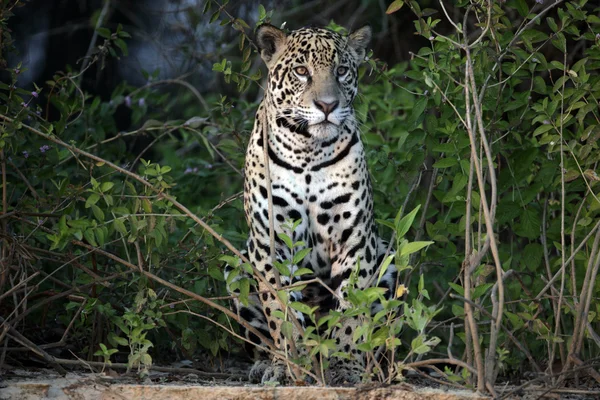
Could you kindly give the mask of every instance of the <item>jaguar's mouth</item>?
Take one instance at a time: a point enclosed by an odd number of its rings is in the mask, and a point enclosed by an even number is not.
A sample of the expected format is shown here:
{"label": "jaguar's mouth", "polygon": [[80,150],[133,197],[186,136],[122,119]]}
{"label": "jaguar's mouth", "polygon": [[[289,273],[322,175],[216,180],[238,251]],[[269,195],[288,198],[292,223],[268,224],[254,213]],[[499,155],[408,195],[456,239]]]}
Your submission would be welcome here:
{"label": "jaguar's mouth", "polygon": [[339,126],[340,124],[336,122],[331,121],[327,119],[325,119],[313,125],[314,126]]}

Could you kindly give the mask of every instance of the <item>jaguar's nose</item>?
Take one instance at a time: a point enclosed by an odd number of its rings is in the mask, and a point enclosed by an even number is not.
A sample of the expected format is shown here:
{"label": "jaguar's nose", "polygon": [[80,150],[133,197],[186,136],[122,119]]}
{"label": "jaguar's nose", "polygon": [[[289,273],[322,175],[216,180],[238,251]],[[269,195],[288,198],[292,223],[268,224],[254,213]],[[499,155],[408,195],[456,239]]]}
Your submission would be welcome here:
{"label": "jaguar's nose", "polygon": [[314,100],[314,103],[318,109],[322,111],[325,115],[326,120],[328,116],[328,115],[336,109],[339,104],[339,101],[330,102],[326,102],[318,100]]}

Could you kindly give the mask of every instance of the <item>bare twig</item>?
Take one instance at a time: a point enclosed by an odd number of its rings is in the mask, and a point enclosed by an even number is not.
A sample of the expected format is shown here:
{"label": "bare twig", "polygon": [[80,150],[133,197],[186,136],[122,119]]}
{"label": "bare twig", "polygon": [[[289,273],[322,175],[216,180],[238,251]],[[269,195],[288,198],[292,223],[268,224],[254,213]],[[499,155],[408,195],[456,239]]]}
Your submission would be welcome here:
{"label": "bare twig", "polygon": [[[212,372],[208,372],[196,369],[189,368],[162,367],[154,365],[149,365],[148,369],[153,371],[162,372],[184,374],[190,374],[192,373],[204,378],[217,379],[225,379],[232,378],[242,380],[246,380],[248,376],[240,374],[235,374]],[[125,363],[112,363],[108,364],[103,362],[86,361],[55,358],[56,363],[61,365],[76,366],[89,366],[101,368],[108,367],[116,369],[127,369],[131,367]]]}
{"label": "bare twig", "polygon": [[5,329],[7,328],[9,336],[26,347],[31,351],[41,357],[49,363],[62,375],[66,375],[66,371],[61,366],[57,364],[55,358],[42,349],[39,348],[36,344],[32,342],[20,333],[13,327],[6,323],[5,319],[0,316],[0,323],[5,325]]}
{"label": "bare twig", "polygon": [[111,0],[104,0],[104,5],[97,20],[93,35],[87,50],[86,55],[83,59],[82,66],[78,75],[79,79],[80,80],[88,66],[92,52],[95,46],[96,46],[96,42],[98,37],[98,29],[102,26],[110,8]]}

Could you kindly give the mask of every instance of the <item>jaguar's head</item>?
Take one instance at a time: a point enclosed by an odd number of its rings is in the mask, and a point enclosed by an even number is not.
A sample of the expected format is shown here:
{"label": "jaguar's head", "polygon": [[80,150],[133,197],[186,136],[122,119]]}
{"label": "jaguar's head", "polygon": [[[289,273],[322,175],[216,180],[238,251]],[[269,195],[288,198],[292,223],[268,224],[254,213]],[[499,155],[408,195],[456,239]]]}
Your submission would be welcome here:
{"label": "jaguar's head", "polygon": [[269,69],[268,83],[266,96],[269,106],[276,109],[277,124],[290,127],[290,131],[307,136],[325,139],[337,135],[347,118],[353,115],[352,103],[357,93],[358,77],[358,68],[365,58],[366,47],[371,39],[371,28],[367,25],[346,36],[321,28],[306,28],[293,31],[287,35],[281,30],[271,25],[266,24],[259,27],[257,31],[257,41],[262,57]]}

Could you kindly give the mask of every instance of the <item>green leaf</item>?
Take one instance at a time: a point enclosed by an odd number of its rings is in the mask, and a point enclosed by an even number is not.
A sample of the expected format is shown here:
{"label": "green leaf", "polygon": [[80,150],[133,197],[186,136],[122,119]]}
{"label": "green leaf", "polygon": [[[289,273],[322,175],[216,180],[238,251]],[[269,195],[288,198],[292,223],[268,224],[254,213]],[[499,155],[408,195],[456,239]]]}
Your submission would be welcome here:
{"label": "green leaf", "polygon": [[403,238],[406,234],[412,225],[417,213],[420,208],[420,204],[408,214],[395,224],[396,234],[398,238]]}
{"label": "green leaf", "polygon": [[236,257],[228,255],[223,255],[219,257],[219,260],[223,261],[229,265],[233,267],[238,265],[239,263],[239,259]]}
{"label": "green leaf", "polygon": [[292,239],[287,235],[284,233],[278,233],[277,235],[286,245],[289,249],[290,249],[294,248]]}
{"label": "green leaf", "polygon": [[85,206],[85,208],[89,208],[93,205],[94,205],[99,201],[100,197],[98,194],[92,192],[86,201]]}
{"label": "green leaf", "polygon": [[113,188],[114,187],[114,183],[112,182],[103,182],[100,187],[100,189],[102,192],[106,192]]}
{"label": "green leaf", "polygon": [[212,14],[212,15],[209,22],[211,24],[215,22],[219,17],[220,13],[220,9],[216,11]]}
{"label": "green leaf", "polygon": [[306,248],[296,252],[293,257],[292,263],[293,265],[297,265],[310,253],[312,249],[310,248]]}
{"label": "green leaf", "polygon": [[398,11],[399,10],[403,7],[404,3],[404,1],[402,0],[394,0],[388,7],[386,11],[386,15],[387,13],[388,15]]}
{"label": "green leaf", "polygon": [[92,245],[97,247],[97,243],[95,238],[94,231],[91,229],[86,229],[88,230],[84,231],[84,236],[88,243]]}
{"label": "green leaf", "polygon": [[478,286],[473,290],[471,298],[472,300],[476,300],[484,294],[486,293],[489,288],[493,286],[493,284],[491,283],[485,283],[483,284]]}
{"label": "green leaf", "polygon": [[283,333],[284,337],[288,339],[289,340],[293,340],[293,326],[291,322],[289,321],[283,321],[281,327],[281,332]]}
{"label": "green leaf", "polygon": [[113,225],[114,229],[120,233],[124,236],[128,235],[127,234],[127,229],[124,223],[120,218],[117,218],[113,220]]}
{"label": "green leaf", "polygon": [[527,269],[533,273],[537,272],[538,269],[541,264],[543,255],[543,248],[541,244],[537,243],[529,243],[523,249],[521,258],[521,262]]}
{"label": "green leaf", "polygon": [[411,254],[416,252],[429,245],[435,243],[432,241],[420,241],[418,242],[412,242],[408,243],[401,248],[400,255],[402,256]]}
{"label": "green leaf", "polygon": [[559,31],[551,41],[554,46],[559,50],[564,53],[566,52],[566,39],[563,33]]}
{"label": "green leaf", "polygon": [[538,210],[531,207],[529,207],[522,211],[520,221],[515,232],[517,235],[525,237],[530,239],[534,239],[539,238],[540,234],[541,220]]}
{"label": "green leaf", "polygon": [[533,133],[533,135],[534,137],[549,131],[553,129],[554,128],[552,124],[542,124],[544,125],[540,125],[538,128],[537,127]]}
{"label": "green leaf", "polygon": [[411,349],[414,353],[419,354],[423,354],[429,352],[432,348],[424,343],[421,335],[420,335],[411,341]]}
{"label": "green leaf", "polygon": [[307,315],[311,315],[317,307],[311,309],[311,307],[303,303],[299,302],[292,302],[288,305],[290,305],[290,307],[297,311],[302,312],[302,313]]}
{"label": "green leaf", "polygon": [[435,163],[433,165],[434,168],[446,168],[454,166],[458,164],[458,159],[449,157],[439,160]]}
{"label": "green leaf", "polygon": [[529,8],[526,1],[524,0],[516,0],[514,3],[516,8],[521,17],[526,17],[529,13]]}
{"label": "green leaf", "polygon": [[556,32],[558,31],[558,27],[554,19],[555,18],[549,17],[545,19],[547,20],[548,26],[553,30],[551,31]]}
{"label": "green leaf", "polygon": [[449,282],[448,285],[461,296],[464,297],[464,288],[461,286],[452,282]]}
{"label": "green leaf", "polygon": [[111,35],[111,33],[109,29],[101,27],[100,27],[96,29],[96,31],[98,34],[100,36],[106,39],[110,39]]}
{"label": "green leaf", "polygon": [[313,272],[311,269],[307,268],[298,268],[293,274],[294,277],[310,274],[314,273]]}
{"label": "green leaf", "polygon": [[384,261],[381,266],[378,278],[377,284],[379,285],[379,283],[383,276],[387,270],[389,266],[393,260],[395,256],[395,254],[390,254]]}
{"label": "green leaf", "polygon": [[119,48],[124,56],[127,56],[128,54],[128,49],[127,45],[125,41],[119,38],[118,38],[114,40],[114,44]]}
{"label": "green leaf", "polygon": [[414,129],[419,124],[420,118],[424,111],[427,105],[428,101],[428,96],[420,96],[416,102],[413,108],[411,115],[408,119],[406,124],[410,129]]}
{"label": "green leaf", "polygon": [[[189,127],[193,129],[195,129],[201,126],[202,125],[206,124],[208,118],[204,117],[195,116],[187,120],[184,124],[184,125]],[[217,65],[221,65],[219,64],[214,64]]]}
{"label": "green leaf", "polygon": [[103,222],[105,217],[104,214],[104,213],[98,206],[94,205],[92,205],[91,208],[93,213],[95,217],[98,221]]}

